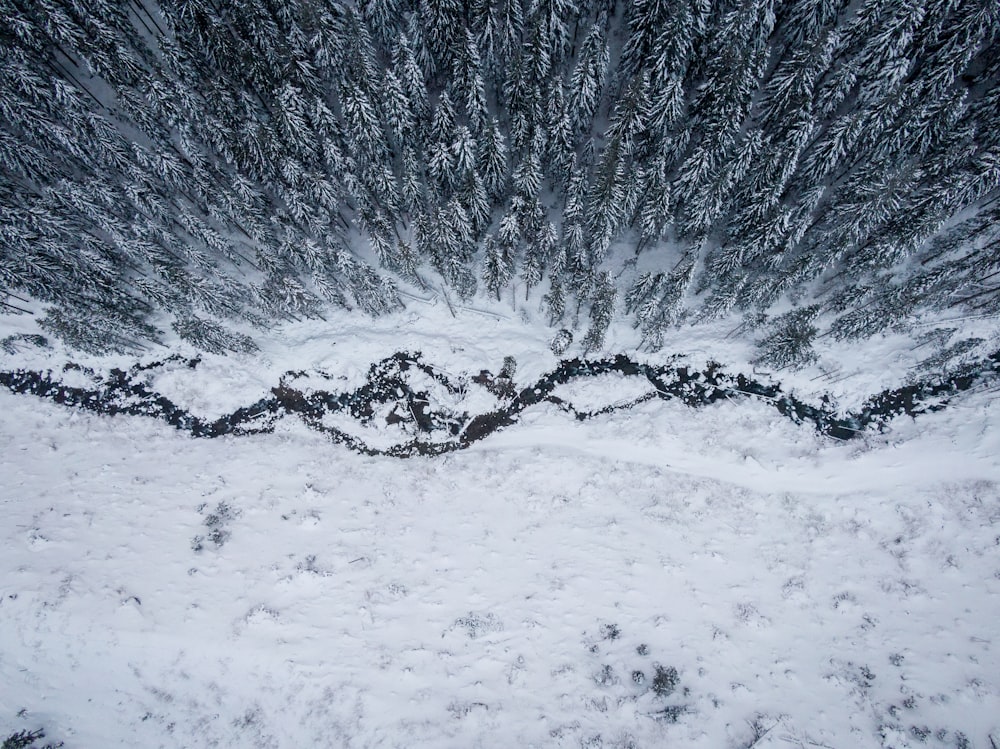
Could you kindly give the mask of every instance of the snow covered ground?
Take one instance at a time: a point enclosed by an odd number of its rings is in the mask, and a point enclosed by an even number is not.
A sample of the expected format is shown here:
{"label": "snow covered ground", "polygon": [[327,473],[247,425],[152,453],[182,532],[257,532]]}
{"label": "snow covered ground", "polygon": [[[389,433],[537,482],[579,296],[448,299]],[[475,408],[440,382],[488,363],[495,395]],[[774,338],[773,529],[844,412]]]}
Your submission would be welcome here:
{"label": "snow covered ground", "polygon": [[[944,412],[894,421],[890,432],[842,444],[790,422],[760,401],[721,402],[698,410],[656,399],[581,423],[550,403],[525,411],[520,422],[460,453],[408,460],[360,456],[289,419],[272,435],[199,441],[140,417],[107,418],[0,392],[0,740],[15,730],[43,728],[69,749],[97,747],[574,747],[835,748],[992,747],[1000,742],[1000,410],[989,392],[970,393]],[[423,351],[423,360],[454,379],[500,368],[506,355],[517,358],[516,383],[530,382],[556,365],[532,309],[457,310],[414,302],[414,309],[376,320],[350,316],[286,326],[263,338],[259,356],[205,357],[195,371],[179,364],[148,371],[149,385],[202,417],[215,417],[261,398],[291,369],[339,391],[362,384],[370,364],[399,350]],[[846,410],[881,388],[898,386],[921,354],[905,337],[885,337],[857,353],[828,341],[817,366],[779,377],[804,399],[829,391]],[[733,320],[678,332],[666,353],[683,352],[694,367],[711,358],[749,374],[752,347],[726,337]],[[638,398],[647,391],[640,381],[610,375],[561,385],[555,394],[583,412]],[[82,357],[56,349],[0,354],[0,366],[58,370],[68,358],[96,368],[129,367],[135,359]],[[634,353],[635,333],[626,324],[611,329],[607,350]],[[478,414],[493,402],[472,386],[462,407]],[[0,320],[0,333],[33,332],[23,317]]]}
{"label": "snow covered ground", "polygon": [[[1000,743],[1000,409],[981,392],[945,412],[895,421],[892,432],[843,445],[781,418],[761,402],[725,402],[697,410],[658,400],[581,423],[549,404],[527,411],[523,421],[459,454],[404,460],[358,456],[289,420],[273,435],[198,441],[143,418],[101,417],[1,393],[0,734],[41,727],[68,747],[705,747],[979,747]],[[196,409],[227,410],[276,383],[274,372],[250,359],[210,358],[186,379],[180,370],[157,374],[159,386]],[[478,358],[497,371],[502,337],[446,346],[446,334],[412,339],[432,363],[460,371]],[[383,353],[378,330],[367,347],[338,338],[339,352],[320,358],[314,338],[300,356],[347,384]],[[585,411],[642,394],[608,377],[565,387],[560,394]],[[547,365],[520,355],[526,378]]]}

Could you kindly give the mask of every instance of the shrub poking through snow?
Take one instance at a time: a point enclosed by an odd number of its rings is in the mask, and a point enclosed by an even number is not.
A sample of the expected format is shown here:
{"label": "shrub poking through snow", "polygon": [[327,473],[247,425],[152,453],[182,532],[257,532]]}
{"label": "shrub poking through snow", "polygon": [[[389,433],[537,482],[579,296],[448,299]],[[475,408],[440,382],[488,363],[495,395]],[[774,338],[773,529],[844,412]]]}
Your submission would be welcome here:
{"label": "shrub poking through snow", "polygon": [[40,729],[35,731],[28,731],[22,730],[12,734],[5,739],[0,749],[57,749],[64,746],[62,742],[39,745],[35,744],[36,741],[41,741],[45,736],[44,731]]}
{"label": "shrub poking through snow", "polygon": [[601,626],[600,631],[602,638],[606,640],[618,640],[621,636],[621,631],[617,624],[613,623],[608,623]]}
{"label": "shrub poking through snow", "polygon": [[655,674],[652,683],[652,690],[658,696],[663,697],[667,697],[674,693],[679,682],[679,675],[675,667],[665,667],[655,664]]}
{"label": "shrub poking through snow", "polygon": [[594,682],[601,686],[606,687],[612,686],[619,683],[612,666],[608,664],[603,664],[600,670],[594,675]]}
{"label": "shrub poking through snow", "polygon": [[485,635],[498,632],[503,631],[504,627],[503,623],[496,615],[491,612],[486,612],[484,615],[477,612],[470,612],[467,616],[456,619],[451,629],[459,628],[464,629],[469,638],[474,640]]}
{"label": "shrub poking through snow", "polygon": [[687,712],[687,707],[680,705],[670,705],[652,714],[653,719],[672,724],[678,722],[681,716]]}
{"label": "shrub poking through snow", "polygon": [[[226,502],[220,502],[214,511],[205,517],[204,524],[207,530],[207,535],[196,535],[192,540],[192,549],[196,552],[202,551],[207,543],[212,544],[216,550],[220,548],[231,538],[231,533],[228,528],[228,523],[238,515]],[[198,511],[203,511],[206,505],[202,505]]]}

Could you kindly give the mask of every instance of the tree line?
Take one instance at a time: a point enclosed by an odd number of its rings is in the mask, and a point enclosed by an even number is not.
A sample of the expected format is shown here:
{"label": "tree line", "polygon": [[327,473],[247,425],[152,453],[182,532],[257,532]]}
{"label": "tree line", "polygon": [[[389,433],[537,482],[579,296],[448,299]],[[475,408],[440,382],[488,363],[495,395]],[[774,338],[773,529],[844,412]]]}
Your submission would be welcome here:
{"label": "tree line", "polygon": [[266,326],[279,319],[322,316],[331,304],[382,315],[403,305],[400,286],[442,282],[461,298],[518,287],[538,299],[551,325],[585,328],[583,351],[599,351],[614,315],[627,315],[652,351],[672,326],[740,311],[748,331],[763,327],[773,363],[807,360],[819,315],[830,321],[823,333],[849,340],[910,322],[920,311],[954,306],[983,315],[1000,312],[1000,9],[995,0],[401,0],[0,0],[0,305],[16,312],[28,298],[47,304],[41,327],[88,351],[133,351],[161,338],[165,319],[179,336],[208,351],[252,350],[253,340],[229,328],[228,319]]}

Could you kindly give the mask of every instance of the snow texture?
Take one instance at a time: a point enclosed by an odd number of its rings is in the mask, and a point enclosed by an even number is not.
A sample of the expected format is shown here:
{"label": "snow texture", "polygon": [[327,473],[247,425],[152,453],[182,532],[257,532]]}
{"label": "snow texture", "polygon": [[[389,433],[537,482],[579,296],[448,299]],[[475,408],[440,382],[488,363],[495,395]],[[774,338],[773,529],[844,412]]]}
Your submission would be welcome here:
{"label": "snow texture", "polygon": [[[295,420],[279,420],[274,434],[199,440],[145,417],[101,416],[0,392],[0,505],[0,735],[41,728],[68,747],[634,747],[915,749],[1000,744],[1000,459],[1000,407],[989,390],[978,389],[939,412],[894,420],[889,431],[841,443],[787,420],[762,400],[724,401],[697,409],[657,398],[578,422],[553,403],[539,402],[510,427],[458,453],[406,459],[357,455]],[[416,351],[455,381],[516,358],[515,384],[530,383],[555,366],[545,327],[439,307],[423,314],[310,322],[276,329],[259,357],[204,355],[196,370],[181,365],[147,371],[149,385],[192,411],[212,417],[256,401],[293,369],[296,387],[345,391],[364,384],[371,364],[403,348]],[[830,388],[844,410],[881,388],[900,386],[918,356],[904,339],[885,338],[875,350],[823,349],[819,364],[782,378],[798,396],[813,400]],[[692,368],[714,358],[732,371],[751,371],[746,343],[727,339],[725,321],[670,340]],[[562,385],[560,394],[588,411],[641,396],[634,380],[611,375]],[[58,347],[0,357],[0,367],[61,371],[67,357],[105,372],[135,361],[71,356]],[[480,414],[496,402],[484,388],[469,386],[463,407]],[[629,328],[611,326],[609,347],[629,351]],[[846,376],[830,385],[823,368],[832,357]]]}
{"label": "snow texture", "polygon": [[1000,730],[1000,667],[995,636],[1000,614],[1000,420],[987,393],[975,393],[958,407],[897,424],[893,432],[842,445],[782,419],[761,402],[722,403],[695,411],[677,402],[651,401],[578,423],[549,403],[527,413],[522,422],[459,454],[405,460],[357,455],[290,421],[270,435],[197,441],[150,420],[79,413],[23,396],[0,395],[4,483],[0,607],[0,728],[42,727],[68,746],[371,747],[751,746],[987,747]]}

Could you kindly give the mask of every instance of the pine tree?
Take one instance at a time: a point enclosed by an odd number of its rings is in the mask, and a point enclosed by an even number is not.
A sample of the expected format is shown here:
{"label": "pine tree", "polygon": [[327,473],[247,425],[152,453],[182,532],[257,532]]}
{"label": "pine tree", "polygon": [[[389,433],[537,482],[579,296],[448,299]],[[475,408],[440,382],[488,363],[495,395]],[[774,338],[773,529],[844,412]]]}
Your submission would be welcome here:
{"label": "pine tree", "polygon": [[512,181],[515,193],[524,201],[532,201],[537,197],[541,188],[542,174],[541,162],[537,153],[530,152],[514,170]]}
{"label": "pine tree", "polygon": [[696,247],[686,253],[669,273],[645,274],[639,278],[625,298],[627,311],[636,313],[636,326],[641,328],[643,344],[648,350],[655,351],[661,349],[663,342],[663,336],[667,329],[678,324],[682,318],[684,307],[684,297],[693,280],[695,268]]}
{"label": "pine tree", "polygon": [[476,167],[477,155],[477,146],[474,138],[468,127],[463,125],[456,129],[451,148],[454,158],[454,168],[457,181],[464,181],[470,179]]}
{"label": "pine tree", "polygon": [[489,118],[489,112],[481,60],[476,38],[471,30],[466,30],[465,42],[460,55],[456,58],[452,77],[456,93],[465,113],[472,131],[476,133],[481,133]]}
{"label": "pine tree", "polygon": [[646,246],[659,240],[664,234],[671,215],[672,201],[666,155],[660,155],[649,168],[640,170],[638,177],[639,184],[638,207],[636,219],[640,232],[640,238],[635,250],[637,254]]}
{"label": "pine tree", "polygon": [[589,130],[599,105],[604,81],[609,62],[609,51],[603,28],[596,23],[582,43],[577,63],[570,80],[570,88],[568,107],[574,129],[578,132],[585,132]]}
{"label": "pine tree", "polygon": [[452,69],[461,52],[462,46],[465,40],[463,31],[465,27],[462,3],[457,0],[420,0],[418,10],[422,39],[429,53],[430,72],[441,74]]}
{"label": "pine tree", "polygon": [[627,197],[625,156],[620,139],[615,138],[603,153],[587,203],[589,243],[589,265],[595,267],[604,261],[614,237],[627,216],[626,203]]}
{"label": "pine tree", "polygon": [[575,138],[571,120],[563,94],[562,86],[557,84],[552,86],[546,99],[547,103],[546,120],[547,138],[547,147],[542,165],[554,185],[559,185],[564,191],[575,154]]}
{"label": "pine tree", "polygon": [[776,318],[771,327],[773,331],[759,343],[760,354],[754,363],[769,367],[799,369],[815,361],[817,356],[812,347],[812,342],[819,331],[813,322],[819,310],[819,306],[813,305],[794,310]]}
{"label": "pine tree", "polygon": [[388,130],[395,144],[400,148],[412,139],[415,125],[411,106],[402,83],[390,69],[386,69],[383,80],[383,111]]}
{"label": "pine tree", "polygon": [[488,291],[495,296],[497,301],[500,301],[502,289],[508,285],[513,277],[513,260],[505,243],[496,240],[492,237],[487,237],[485,241],[483,276],[483,281]]}
{"label": "pine tree", "polygon": [[201,350],[209,353],[222,354],[227,352],[248,353],[254,353],[258,348],[251,338],[246,335],[232,332],[216,322],[194,316],[174,321],[172,327],[179,337]]}
{"label": "pine tree", "polygon": [[360,0],[358,4],[362,17],[374,35],[383,45],[388,46],[396,37],[399,32],[399,0]]}
{"label": "pine tree", "polygon": [[558,241],[558,231],[553,223],[541,221],[541,225],[532,231],[528,239],[521,270],[521,278],[525,284],[525,299],[529,298],[531,289],[541,281],[548,261],[555,253]]}
{"label": "pine tree", "polygon": [[385,160],[388,150],[384,140],[380,119],[368,93],[362,85],[349,83],[344,86],[341,93],[341,102],[344,114],[347,134],[356,147],[356,158],[364,165],[379,163]]}
{"label": "pine tree", "polygon": [[603,272],[597,277],[590,309],[590,327],[581,342],[584,353],[588,354],[603,348],[607,330],[613,317],[616,294],[615,286],[607,272]]}
{"label": "pine tree", "polygon": [[463,183],[460,187],[457,196],[465,208],[471,220],[474,238],[477,240],[481,238],[489,226],[491,215],[491,206],[485,186],[474,168],[467,175]]}
{"label": "pine tree", "polygon": [[393,60],[394,72],[401,84],[412,109],[414,118],[417,123],[422,123],[429,117],[430,109],[425,80],[408,38],[405,33],[400,35],[393,49]]}
{"label": "pine tree", "polygon": [[492,71],[495,84],[503,80],[509,63],[517,54],[524,23],[523,0],[473,0],[471,15],[485,71]]}
{"label": "pine tree", "polygon": [[[550,290],[543,298],[543,303],[547,312],[549,325],[553,326],[561,322],[564,316],[566,307],[565,290],[560,280],[556,277],[550,278]],[[565,348],[557,347],[563,349],[556,354],[558,355],[565,351]]]}
{"label": "pine tree", "polygon": [[507,158],[507,149],[497,120],[493,119],[490,123],[484,138],[480,141],[479,154],[479,171],[482,176],[485,187],[493,201],[499,201],[505,194],[508,175]]}
{"label": "pine tree", "polygon": [[427,153],[428,174],[439,195],[448,196],[456,181],[455,154],[450,143],[442,141],[436,141],[429,146]]}
{"label": "pine tree", "polygon": [[570,173],[566,204],[563,214],[561,246],[565,248],[566,263],[571,289],[580,290],[588,286],[593,270],[587,255],[587,241],[586,186],[584,174],[575,164]]}
{"label": "pine tree", "polygon": [[412,214],[422,205],[424,190],[420,167],[414,148],[406,147],[403,152],[403,175],[401,185],[401,198],[406,210]]}
{"label": "pine tree", "polygon": [[429,134],[431,142],[444,143],[451,143],[454,133],[457,117],[449,90],[447,88],[441,95],[435,108]]}

